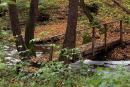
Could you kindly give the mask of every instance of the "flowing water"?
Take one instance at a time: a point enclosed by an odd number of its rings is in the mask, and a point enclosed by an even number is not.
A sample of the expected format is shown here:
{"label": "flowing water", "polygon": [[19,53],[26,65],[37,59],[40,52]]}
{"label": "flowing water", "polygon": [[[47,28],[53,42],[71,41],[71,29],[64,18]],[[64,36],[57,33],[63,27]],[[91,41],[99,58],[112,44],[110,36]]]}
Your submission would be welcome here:
{"label": "flowing water", "polygon": [[[5,57],[5,61],[7,65],[14,65],[19,62],[21,61],[18,55],[18,53],[16,49],[15,45],[11,45],[10,47],[10,45],[6,45],[5,47],[4,45]],[[36,53],[37,56],[41,56],[42,54],[42,52],[36,52]]]}

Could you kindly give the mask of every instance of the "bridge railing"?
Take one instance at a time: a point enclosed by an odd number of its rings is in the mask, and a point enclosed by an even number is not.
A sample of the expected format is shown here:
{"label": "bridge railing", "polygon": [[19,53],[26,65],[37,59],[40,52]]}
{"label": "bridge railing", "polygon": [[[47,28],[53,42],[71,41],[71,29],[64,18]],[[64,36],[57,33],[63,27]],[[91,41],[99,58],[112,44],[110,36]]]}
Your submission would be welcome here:
{"label": "bridge railing", "polygon": [[[120,31],[119,29],[120,35],[119,39],[120,37],[120,43],[124,42],[123,41],[123,24],[122,20],[120,20],[116,21],[118,20],[107,23],[103,23],[103,26],[105,30],[104,35],[104,47],[106,52],[107,50],[107,38],[108,26],[107,28],[108,24],[110,24],[114,23],[119,22],[119,27]],[[95,46],[96,44],[95,45],[96,40],[95,36],[96,38],[96,27],[92,27],[92,55],[95,56]]]}

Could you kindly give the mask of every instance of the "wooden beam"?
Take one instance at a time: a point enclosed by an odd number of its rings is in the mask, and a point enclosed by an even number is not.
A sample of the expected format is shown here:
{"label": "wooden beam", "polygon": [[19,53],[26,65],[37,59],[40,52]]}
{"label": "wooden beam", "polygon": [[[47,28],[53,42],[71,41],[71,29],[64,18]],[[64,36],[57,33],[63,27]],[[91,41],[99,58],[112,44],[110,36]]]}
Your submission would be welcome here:
{"label": "wooden beam", "polygon": [[[87,49],[89,44],[90,45],[91,45],[91,41],[90,43],[83,45],[80,47],[79,47],[81,51],[83,57],[90,55],[92,55],[93,54],[92,49],[92,48]],[[104,51],[105,49],[104,44],[101,42],[97,42],[99,43],[95,43],[97,44],[94,51],[95,52],[94,56]],[[111,42],[109,42],[105,45],[107,45],[107,49],[112,49],[114,47],[119,45],[120,43],[120,39],[117,39]]]}
{"label": "wooden beam", "polygon": [[92,34],[92,54],[94,57],[95,53],[95,43],[96,39],[95,38],[96,34],[95,27],[93,27]]}
{"label": "wooden beam", "polygon": [[107,50],[107,24],[104,24],[104,30],[105,28],[104,37],[104,41],[105,53]]}
{"label": "wooden beam", "polygon": [[122,21],[120,21],[120,41],[122,44],[123,40],[123,28]]}

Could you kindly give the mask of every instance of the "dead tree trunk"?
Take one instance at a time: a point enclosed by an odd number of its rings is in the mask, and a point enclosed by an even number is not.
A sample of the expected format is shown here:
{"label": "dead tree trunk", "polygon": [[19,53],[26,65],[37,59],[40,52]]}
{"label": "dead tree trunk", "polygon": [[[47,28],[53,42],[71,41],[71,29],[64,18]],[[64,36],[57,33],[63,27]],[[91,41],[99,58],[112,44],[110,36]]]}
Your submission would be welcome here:
{"label": "dead tree trunk", "polygon": [[18,14],[18,10],[16,4],[15,5],[15,0],[11,0],[14,1],[13,3],[9,3],[8,8],[9,6],[9,14],[11,22],[11,30],[12,28],[13,36],[14,36],[16,40],[14,41],[16,41],[16,45],[18,52],[23,51],[27,50],[26,49],[23,39],[22,34],[21,36],[21,31],[19,23]]}
{"label": "dead tree trunk", "polygon": [[76,45],[76,32],[77,22],[78,10],[78,6],[79,0],[69,0],[69,9],[68,14],[69,12],[68,17],[68,19],[66,32],[64,41],[63,46],[63,48],[70,48],[70,49],[75,47]]}
{"label": "dead tree trunk", "polygon": [[25,34],[25,41],[27,48],[31,50],[33,56],[34,55],[35,57],[36,54],[35,53],[33,41],[32,43],[31,40],[34,39],[34,35],[35,25],[36,18],[38,7],[39,0],[31,0],[30,7],[29,16],[26,27]]}

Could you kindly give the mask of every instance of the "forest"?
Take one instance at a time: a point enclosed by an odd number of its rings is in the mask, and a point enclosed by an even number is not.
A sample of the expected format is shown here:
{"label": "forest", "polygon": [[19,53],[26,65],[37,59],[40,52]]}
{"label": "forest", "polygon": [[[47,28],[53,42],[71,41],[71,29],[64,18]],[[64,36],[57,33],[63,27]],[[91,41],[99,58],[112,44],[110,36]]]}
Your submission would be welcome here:
{"label": "forest", "polygon": [[0,87],[130,87],[130,30],[130,0],[0,0]]}

